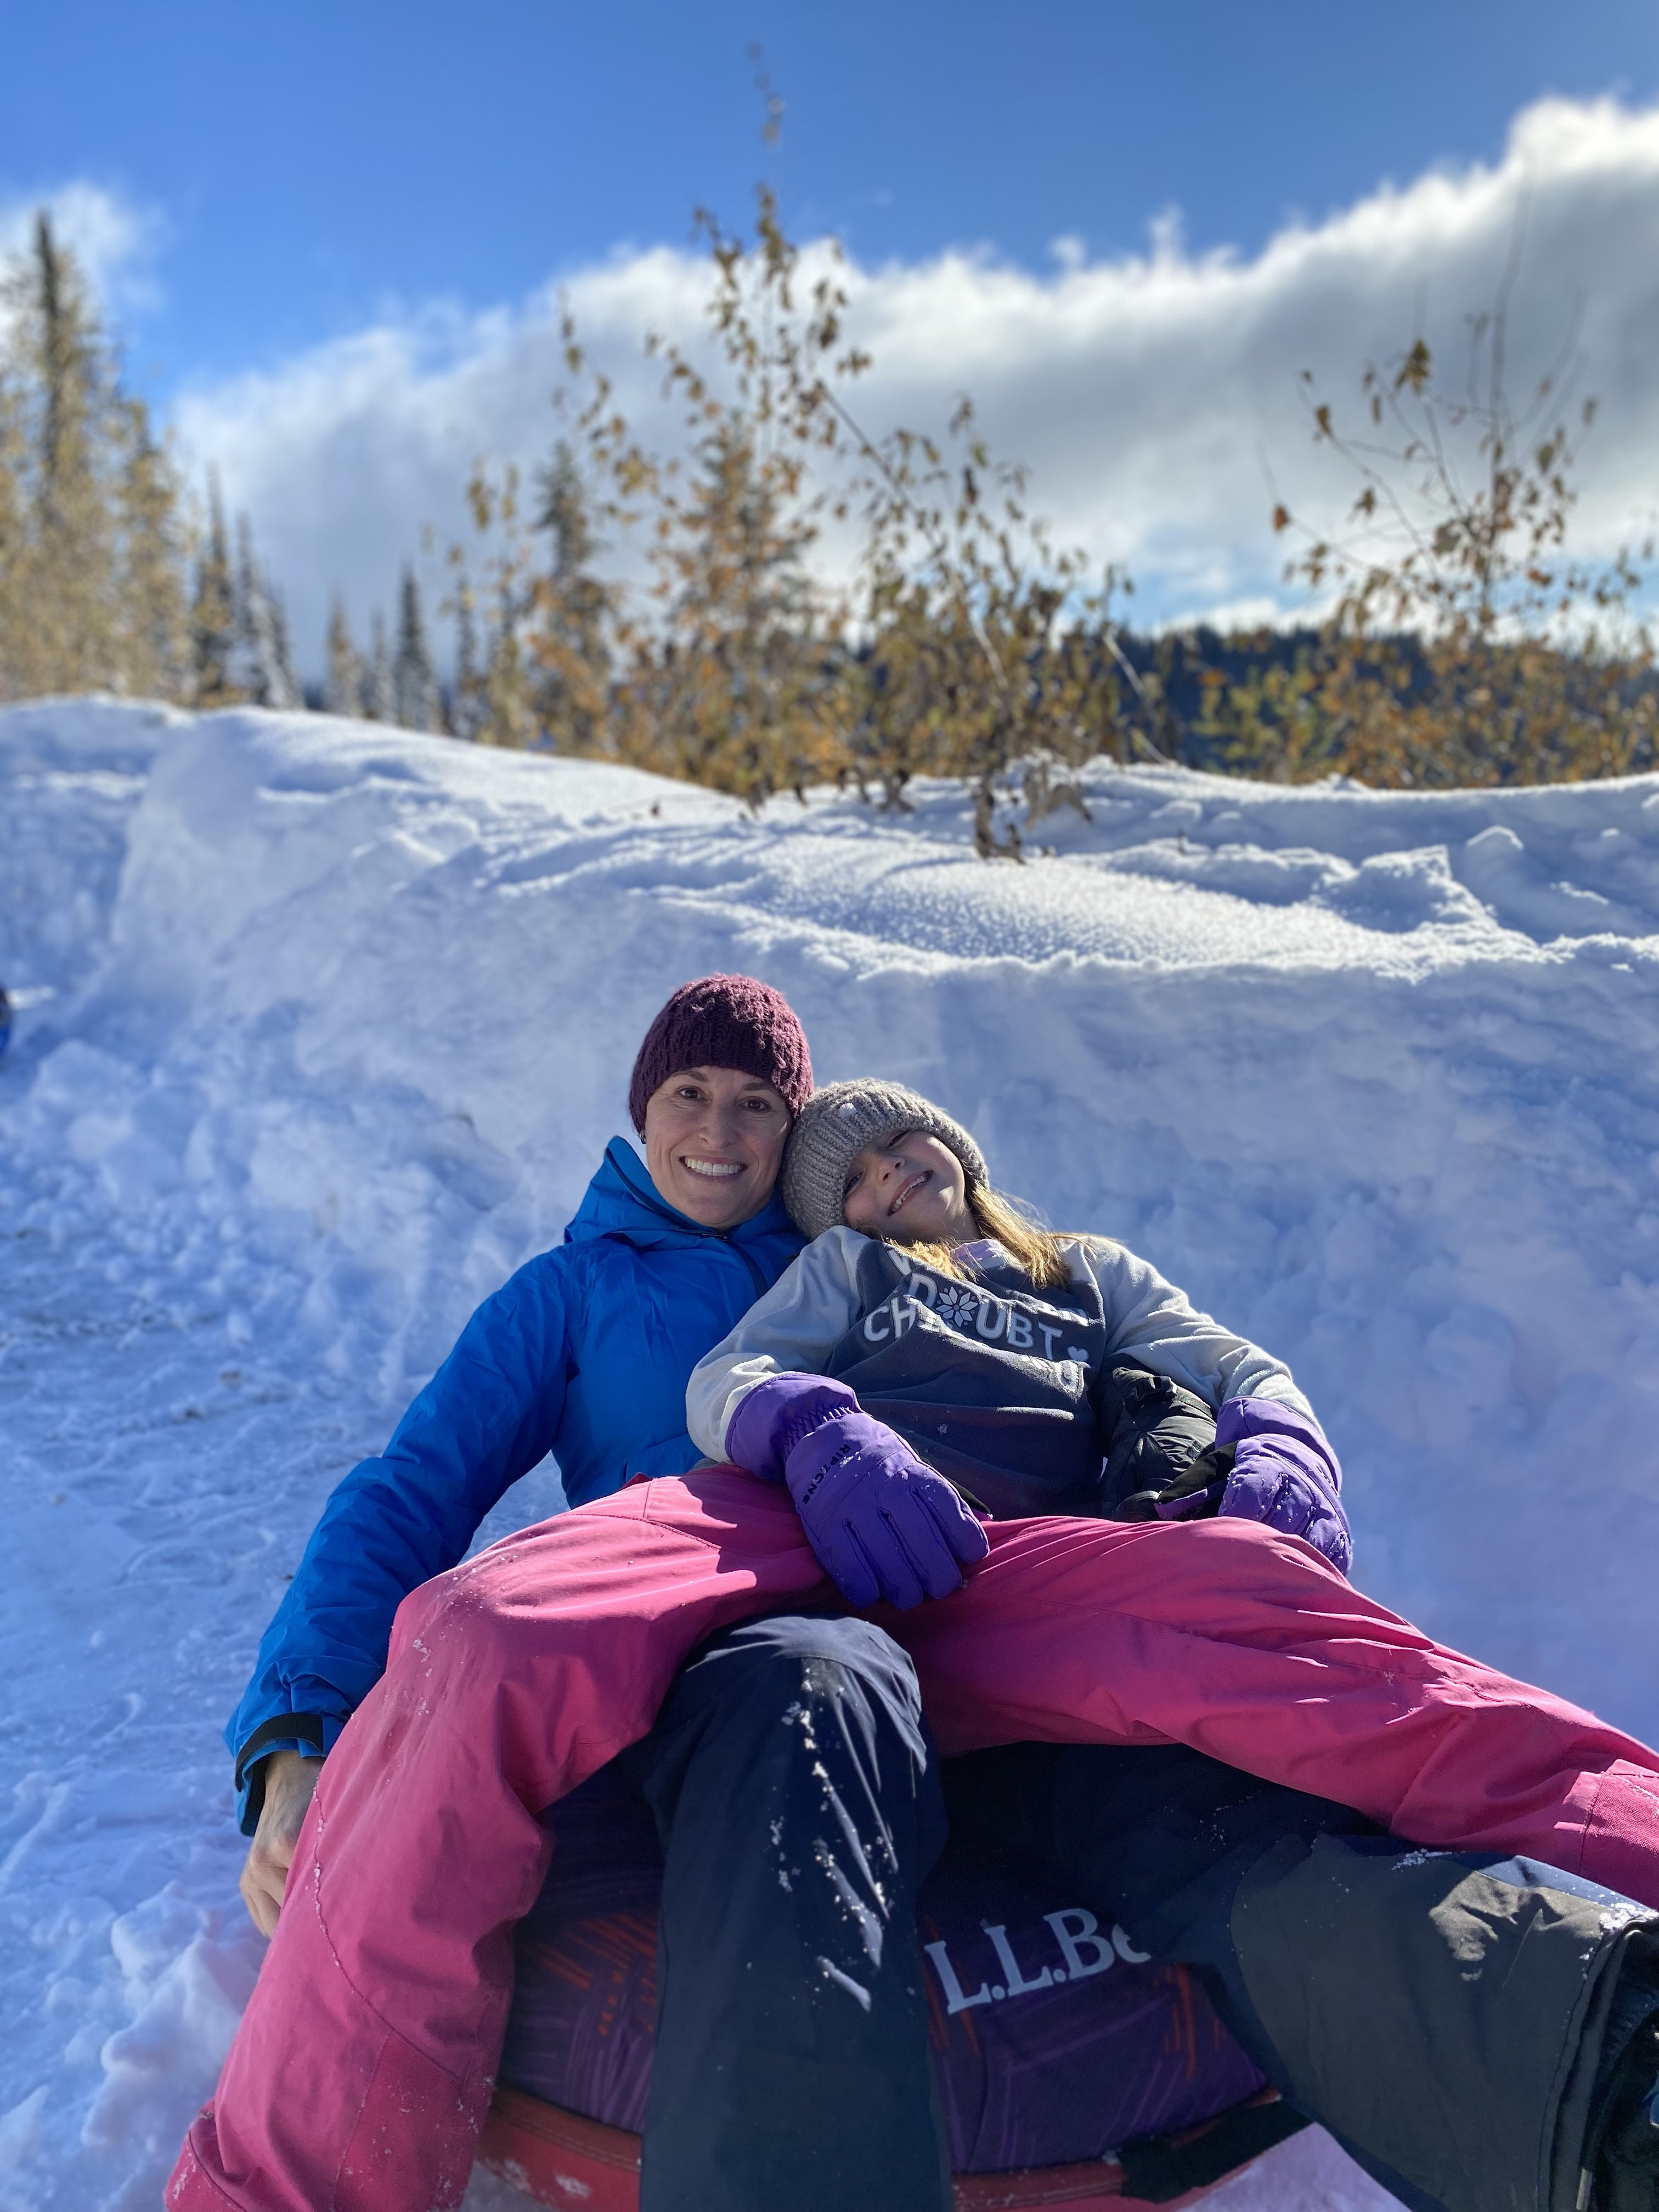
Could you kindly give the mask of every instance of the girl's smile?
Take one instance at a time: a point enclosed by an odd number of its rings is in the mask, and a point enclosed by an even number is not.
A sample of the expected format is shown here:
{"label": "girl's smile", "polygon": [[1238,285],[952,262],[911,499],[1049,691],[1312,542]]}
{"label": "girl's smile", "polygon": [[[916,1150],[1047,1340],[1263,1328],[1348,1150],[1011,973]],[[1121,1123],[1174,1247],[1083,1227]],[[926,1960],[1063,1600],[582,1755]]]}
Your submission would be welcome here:
{"label": "girl's smile", "polygon": [[862,1151],[850,1164],[843,1201],[843,1218],[850,1227],[909,1243],[947,1242],[953,1244],[974,1238],[980,1231],[968,1203],[965,1173],[955,1153],[935,1136],[912,1130]]}
{"label": "girl's smile", "polygon": [[932,1170],[923,1170],[904,1184],[887,1208],[889,1218],[895,1216],[914,1194],[927,1186],[933,1180]]}

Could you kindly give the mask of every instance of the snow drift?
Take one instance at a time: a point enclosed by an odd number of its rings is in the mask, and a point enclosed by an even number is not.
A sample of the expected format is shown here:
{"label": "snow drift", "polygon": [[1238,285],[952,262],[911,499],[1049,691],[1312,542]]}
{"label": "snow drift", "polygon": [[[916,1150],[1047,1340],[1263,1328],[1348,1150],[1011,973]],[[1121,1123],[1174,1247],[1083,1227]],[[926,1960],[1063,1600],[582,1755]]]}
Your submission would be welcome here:
{"label": "snow drift", "polygon": [[[0,1078],[0,1396],[11,1566],[1,1639],[15,1798],[0,1824],[0,1971],[9,2012],[0,2069],[0,2212],[148,2205],[232,2027],[258,1957],[239,1920],[222,1723],[322,1498],[438,1362],[473,1303],[560,1231],[623,1107],[637,1036],[672,985],[710,968],[747,968],[785,989],[806,1022],[819,1079],[883,1072],[935,1096],[981,1137],[997,1178],[1066,1226],[1114,1232],[1292,1364],[1346,1461],[1360,1582],[1444,1639],[1587,1703],[1638,1735],[1659,1735],[1650,1581],[1659,1547],[1659,778],[1506,793],[1383,795],[1332,785],[1291,790],[1101,762],[1085,777],[1090,817],[1056,814],[1039,831],[1057,850],[1024,867],[977,862],[961,791],[927,786],[904,817],[832,797],[775,803],[758,822],[721,797],[617,768],[505,756],[321,717],[177,713],[80,701],[0,714],[0,973],[20,1009]],[[1304,2141],[1280,2152],[1273,2201],[1382,2202],[1332,2151]],[[557,1504],[547,1468],[492,1517],[494,1534]],[[1242,2212],[1264,2182],[1245,2176],[1224,2197]]]}

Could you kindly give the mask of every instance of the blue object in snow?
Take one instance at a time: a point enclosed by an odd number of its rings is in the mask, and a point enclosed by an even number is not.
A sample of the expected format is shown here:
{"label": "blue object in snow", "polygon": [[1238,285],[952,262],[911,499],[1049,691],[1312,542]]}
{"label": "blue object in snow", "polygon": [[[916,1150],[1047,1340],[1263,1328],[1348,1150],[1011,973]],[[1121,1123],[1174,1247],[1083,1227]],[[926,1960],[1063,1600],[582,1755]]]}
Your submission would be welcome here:
{"label": "blue object in snow", "polygon": [[407,1411],[384,1453],[361,1462],[334,1490],[259,1649],[254,1674],[225,1732],[237,1760],[241,1826],[252,1833],[263,1789],[249,1796],[242,1757],[289,1747],[325,1752],[384,1668],[394,1612],[408,1592],[460,1560],[483,1519],[509,1486],[552,1452],[572,1505],[616,1492],[633,1474],[684,1474],[703,1456],[686,1431],[684,1394],[691,1369],[779,1277],[804,1243],[776,1194],[758,1215],[726,1233],[703,1229],[659,1198],[640,1158],[620,1138],[612,1140],[561,1246],[532,1259],[475,1312],[449,1357]]}
{"label": "blue object in snow", "polygon": [[9,1041],[13,1020],[13,1010],[12,1004],[3,988],[0,986],[0,1054],[3,1054]]}

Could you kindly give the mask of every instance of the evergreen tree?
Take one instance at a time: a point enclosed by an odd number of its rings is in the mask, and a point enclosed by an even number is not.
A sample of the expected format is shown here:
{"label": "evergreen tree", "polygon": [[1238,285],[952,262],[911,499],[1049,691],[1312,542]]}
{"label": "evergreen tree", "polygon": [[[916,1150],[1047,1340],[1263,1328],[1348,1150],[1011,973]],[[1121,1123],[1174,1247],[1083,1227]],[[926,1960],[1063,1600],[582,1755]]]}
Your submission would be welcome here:
{"label": "evergreen tree", "polygon": [[510,749],[522,749],[534,743],[538,725],[532,697],[532,685],[519,625],[508,618],[492,624],[488,635],[483,685],[488,713],[479,735],[480,742]]}
{"label": "evergreen tree", "polygon": [[612,665],[607,634],[614,593],[591,572],[596,550],[586,487],[568,442],[562,439],[538,481],[542,501],[534,527],[550,534],[552,556],[546,574],[536,580],[532,596],[536,617],[532,647],[542,672],[535,693],[538,719],[558,750],[585,753],[600,749],[607,724]]}
{"label": "evergreen tree", "polygon": [[453,736],[463,740],[475,743],[482,738],[489,719],[486,677],[479,661],[477,623],[471,584],[464,577],[458,586],[454,604],[457,628],[456,676],[449,722]]}
{"label": "evergreen tree", "polygon": [[422,731],[437,731],[441,726],[441,706],[427,640],[418,583],[411,566],[405,566],[402,577],[398,644],[392,675],[395,720],[404,727]]}
{"label": "evergreen tree", "polygon": [[38,498],[40,572],[37,618],[54,640],[56,660],[64,672],[76,670],[83,684],[114,685],[118,679],[112,631],[116,598],[114,529],[100,472],[109,426],[102,417],[113,400],[111,370],[74,263],[57,246],[48,216],[41,211],[35,229],[35,321],[42,405]]}
{"label": "evergreen tree", "polygon": [[120,577],[116,486],[129,430],[113,367],[72,257],[58,246],[47,213],[37,216],[29,256],[5,281],[3,306],[10,311],[5,352],[9,488],[0,498],[13,509],[0,650],[0,680],[9,693],[121,687],[124,678],[117,629]]}
{"label": "evergreen tree", "polygon": [[29,689],[24,655],[24,630],[31,565],[28,537],[27,439],[21,392],[8,364],[0,364],[0,697],[21,696]]}
{"label": "evergreen tree", "polygon": [[238,641],[237,605],[216,469],[209,469],[209,520],[205,544],[198,559],[191,617],[194,703],[213,708],[238,702],[246,696],[234,684],[234,660]]}
{"label": "evergreen tree", "polygon": [[378,609],[371,617],[371,647],[363,693],[363,714],[367,719],[387,722],[395,721],[395,690],[383,618]]}
{"label": "evergreen tree", "polygon": [[327,637],[327,669],[324,690],[325,711],[354,720],[364,716],[366,675],[364,665],[353,641],[343,599],[337,593],[332,605]]}
{"label": "evergreen tree", "polygon": [[190,686],[185,549],[178,477],[168,453],[155,441],[143,401],[128,400],[129,432],[126,456],[118,489],[120,526],[125,549],[125,581],[118,605],[124,688],[139,696],[173,699],[184,698]]}
{"label": "evergreen tree", "polygon": [[246,514],[238,519],[238,554],[235,599],[235,644],[233,665],[234,686],[254,704],[278,709],[293,709],[302,703],[288,666],[283,626],[271,591],[255,559],[251,525]]}
{"label": "evergreen tree", "polygon": [[293,663],[290,631],[283,597],[266,577],[265,592],[270,612],[275,673],[287,702],[293,709],[302,709],[308,704]]}

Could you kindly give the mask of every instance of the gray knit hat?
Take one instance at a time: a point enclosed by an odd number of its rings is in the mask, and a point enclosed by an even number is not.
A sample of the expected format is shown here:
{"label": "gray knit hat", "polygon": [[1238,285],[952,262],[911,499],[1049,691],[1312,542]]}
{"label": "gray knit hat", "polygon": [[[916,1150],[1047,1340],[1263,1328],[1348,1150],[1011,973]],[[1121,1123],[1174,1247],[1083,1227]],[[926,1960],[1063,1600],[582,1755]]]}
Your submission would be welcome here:
{"label": "gray knit hat", "polygon": [[969,1133],[941,1109],[904,1085],[871,1078],[832,1083],[815,1091],[802,1108],[789,1133],[780,1185],[786,1206],[803,1233],[811,1239],[843,1220],[843,1198],[848,1169],[858,1153],[901,1133],[917,1129],[939,1138],[960,1160],[971,1184],[987,1185],[989,1176],[982,1154]]}

